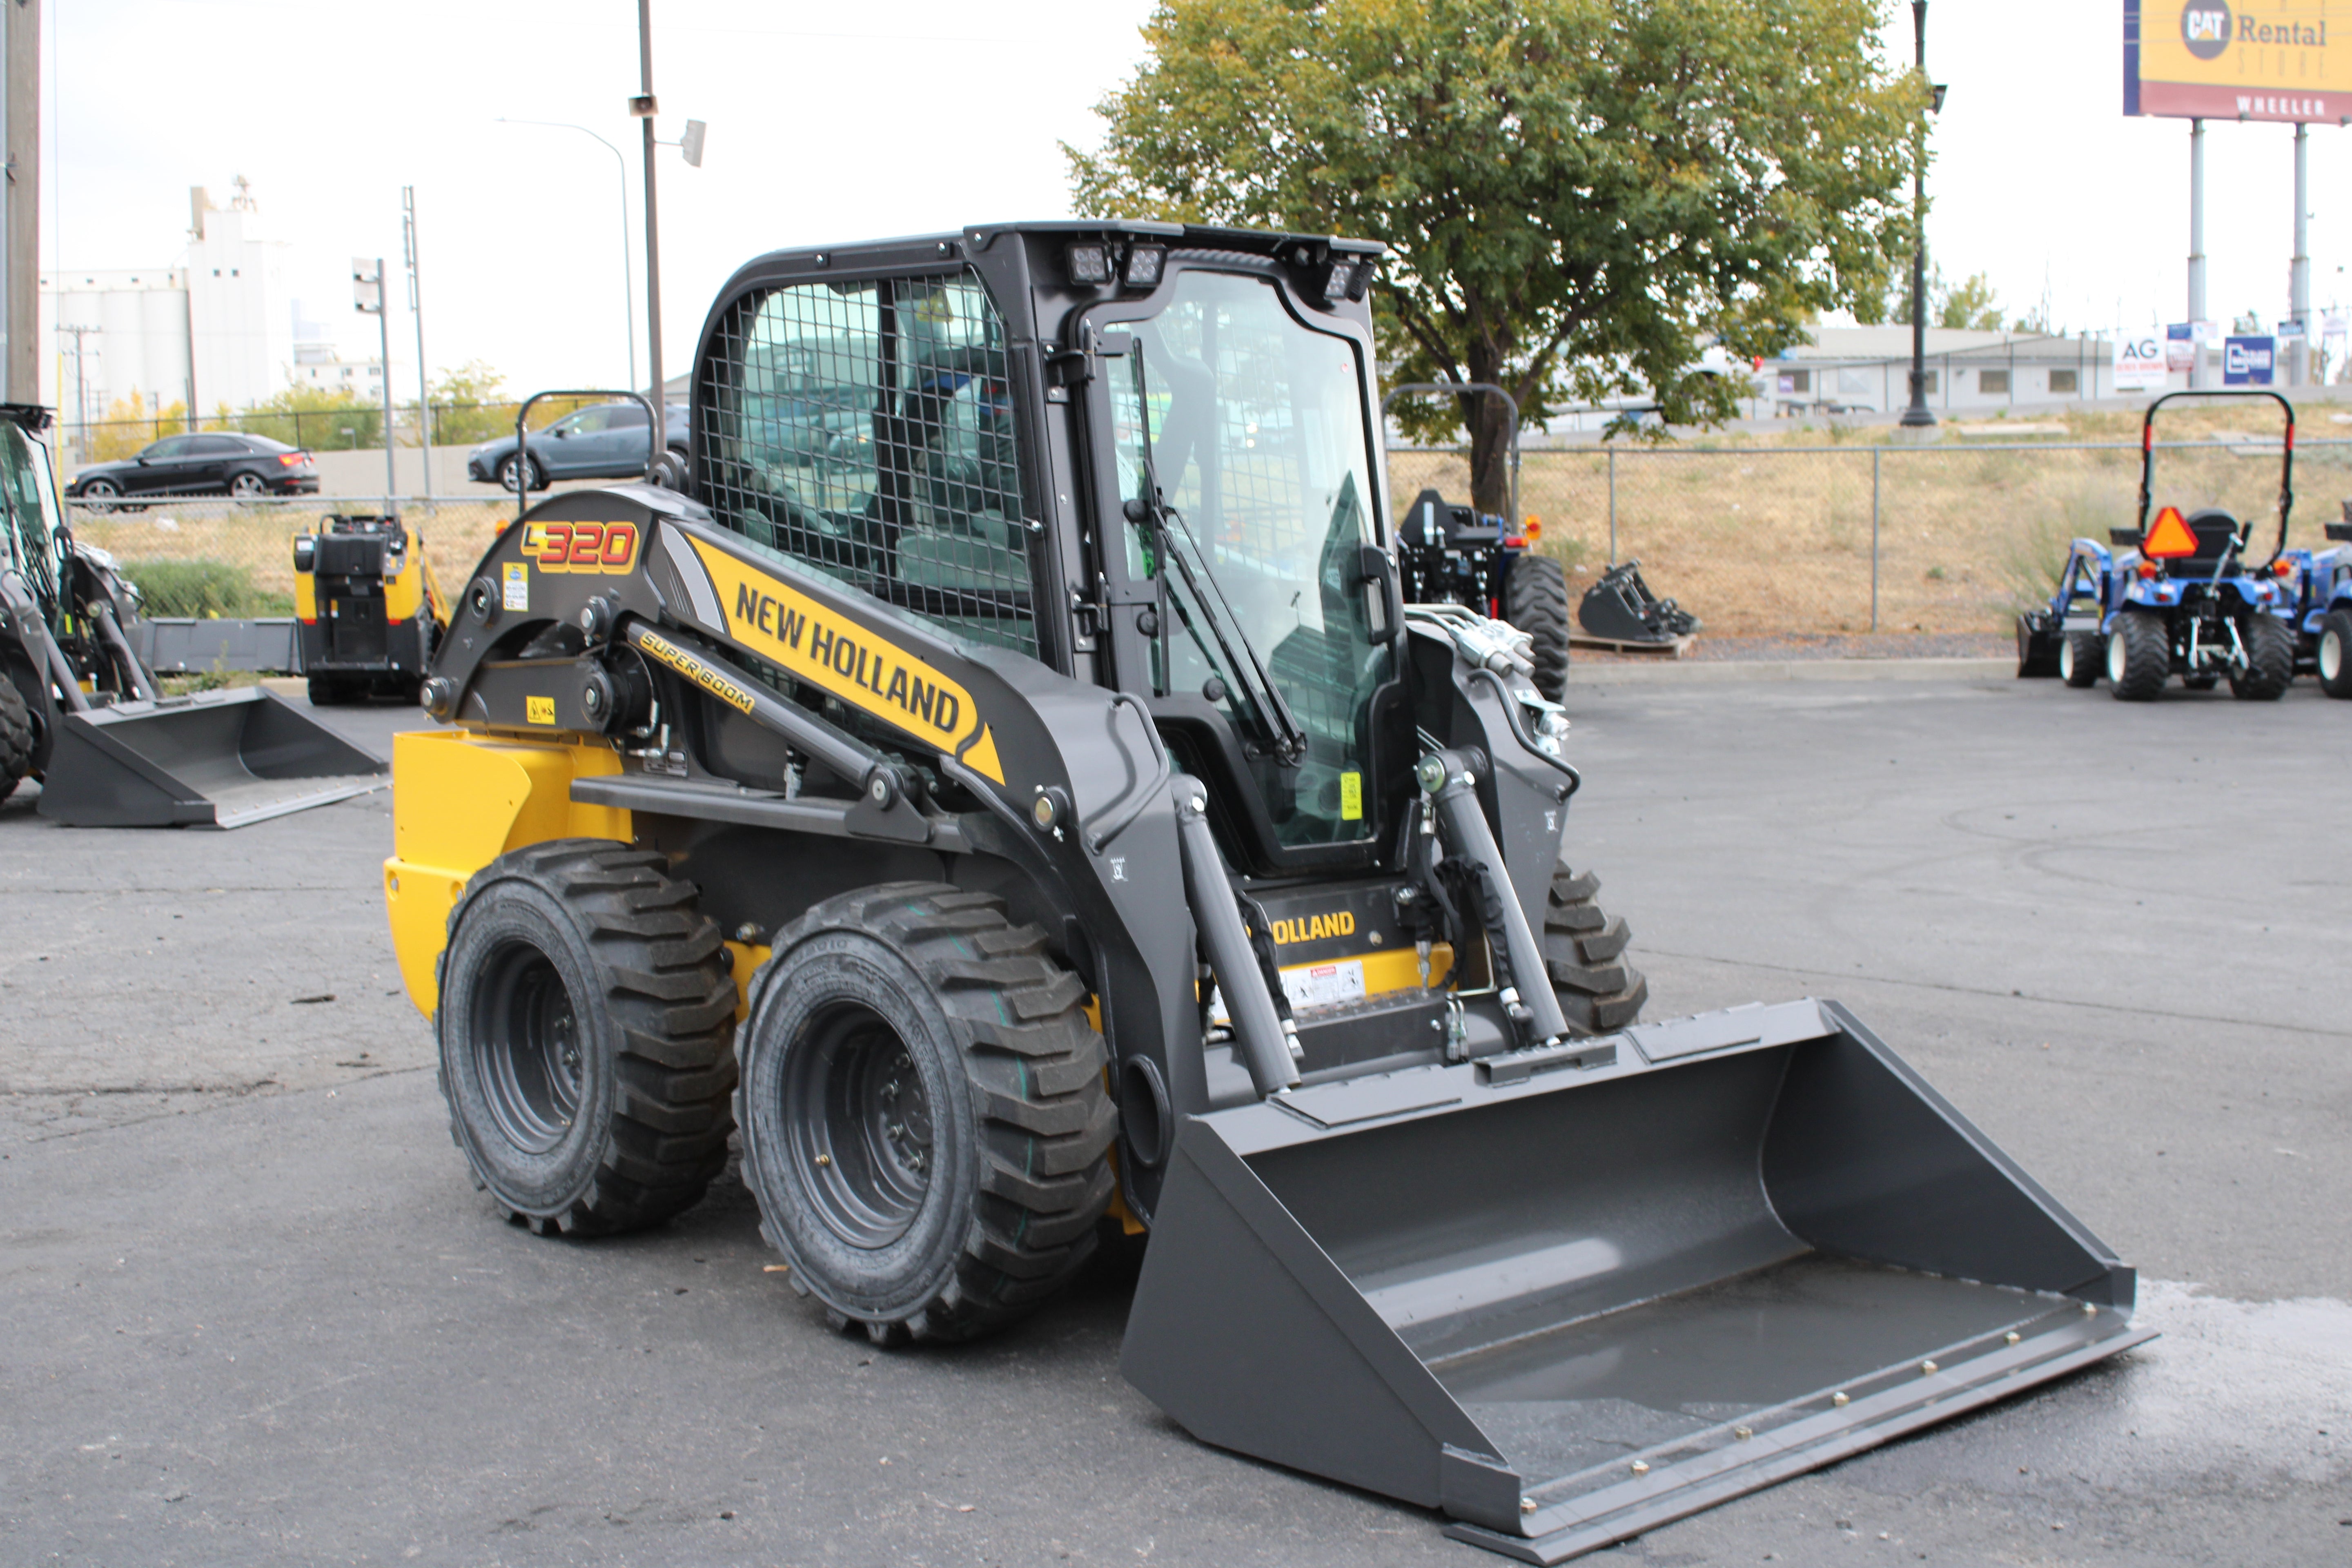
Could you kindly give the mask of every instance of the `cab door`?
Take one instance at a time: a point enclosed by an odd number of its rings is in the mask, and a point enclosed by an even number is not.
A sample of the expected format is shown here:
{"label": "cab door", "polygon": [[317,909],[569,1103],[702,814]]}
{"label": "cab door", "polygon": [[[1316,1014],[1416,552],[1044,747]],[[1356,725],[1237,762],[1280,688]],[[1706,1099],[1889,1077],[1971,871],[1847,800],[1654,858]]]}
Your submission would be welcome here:
{"label": "cab door", "polygon": [[126,492],[173,494],[183,492],[192,463],[190,450],[195,437],[177,435],[159,440],[140,452],[135,465],[121,475]]}

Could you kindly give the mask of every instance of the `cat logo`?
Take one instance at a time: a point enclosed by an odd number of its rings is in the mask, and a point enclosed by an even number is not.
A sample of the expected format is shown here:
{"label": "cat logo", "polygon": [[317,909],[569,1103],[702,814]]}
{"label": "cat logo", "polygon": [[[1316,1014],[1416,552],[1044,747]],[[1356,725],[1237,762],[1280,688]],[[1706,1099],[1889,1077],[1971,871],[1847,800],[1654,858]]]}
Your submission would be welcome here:
{"label": "cat logo", "polygon": [[634,522],[551,521],[526,523],[520,549],[541,571],[555,574],[624,574],[633,567],[639,540],[639,529]]}

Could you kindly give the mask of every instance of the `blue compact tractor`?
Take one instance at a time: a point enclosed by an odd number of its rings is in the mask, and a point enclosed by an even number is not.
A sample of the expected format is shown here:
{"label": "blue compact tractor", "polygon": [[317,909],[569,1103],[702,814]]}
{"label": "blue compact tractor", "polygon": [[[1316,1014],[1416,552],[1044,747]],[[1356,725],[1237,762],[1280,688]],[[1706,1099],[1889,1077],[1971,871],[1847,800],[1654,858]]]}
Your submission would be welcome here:
{"label": "blue compact tractor", "polygon": [[[2072,687],[2090,687],[2104,674],[2120,700],[2154,700],[2175,673],[2190,690],[2210,690],[2225,676],[2238,699],[2272,701],[2284,694],[2297,668],[2297,635],[2289,621],[2295,567],[2284,547],[2292,500],[2294,409],[2275,392],[2176,393],[2156,399],[2144,416],[2137,526],[2111,530],[2109,544],[2077,538],[2049,607],[2020,616],[2017,629],[2020,677],[2059,675]],[[2276,546],[2259,567],[2246,561],[2254,521],[2211,506],[2186,513],[2168,503],[2151,520],[2156,413],[2167,404],[2183,397],[2256,396],[2278,402],[2285,416]]]}
{"label": "blue compact tractor", "polygon": [[[2332,698],[2352,698],[2352,547],[2317,550],[2289,550],[2281,554],[2281,586],[2292,598],[2285,607],[2288,623],[2296,634],[2296,668],[2315,673],[2326,693]],[[2327,537],[2342,545],[2352,545],[2352,500],[2346,500],[2343,520],[2325,525]]]}

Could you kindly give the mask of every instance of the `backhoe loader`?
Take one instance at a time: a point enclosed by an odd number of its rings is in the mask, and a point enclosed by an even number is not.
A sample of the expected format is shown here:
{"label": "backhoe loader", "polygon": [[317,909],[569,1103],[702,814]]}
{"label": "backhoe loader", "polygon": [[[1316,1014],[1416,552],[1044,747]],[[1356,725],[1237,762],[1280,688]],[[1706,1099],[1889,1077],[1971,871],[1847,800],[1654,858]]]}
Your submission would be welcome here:
{"label": "backhoe loader", "polygon": [[520,512],[464,586],[422,697],[445,727],[398,736],[388,916],[409,995],[435,1026],[454,1139],[496,1211],[540,1234],[586,1237],[654,1224],[698,1202],[740,1137],[743,1173],[789,1282],[836,1327],[885,1344],[963,1339],[1004,1327],[1069,1279],[1105,1226],[1149,1235],[1121,1357],[1126,1376],[1200,1439],[1444,1512],[1459,1539],[1553,1563],[1988,1403],[2136,1344],[2131,1271],[1844,1008],[1813,999],[1646,1023],[1625,927],[1559,857],[1579,779],[1558,708],[1536,695],[1522,640],[1467,608],[1402,603],[1376,412],[1372,242],[1139,223],[1010,226],[761,257],[732,278],[708,314],[694,364],[688,489],[627,484],[557,495]]}
{"label": "backhoe loader", "polygon": [[380,788],[386,781],[384,762],[346,742],[271,692],[258,687],[165,697],[132,643],[140,596],[110,553],[75,541],[66,527],[47,449],[39,438],[52,422],[49,409],[0,404],[0,800],[29,777],[40,782],[39,814],[69,826],[191,826],[230,828]]}

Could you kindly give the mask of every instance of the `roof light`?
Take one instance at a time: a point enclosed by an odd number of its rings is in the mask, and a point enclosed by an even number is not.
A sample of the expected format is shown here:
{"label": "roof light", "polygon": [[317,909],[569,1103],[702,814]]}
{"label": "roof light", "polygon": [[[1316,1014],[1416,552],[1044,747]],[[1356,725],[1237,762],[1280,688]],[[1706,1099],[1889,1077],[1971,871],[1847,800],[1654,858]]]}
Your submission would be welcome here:
{"label": "roof light", "polygon": [[1343,258],[1330,263],[1327,270],[1322,293],[1327,303],[1336,303],[1349,295],[1355,268]]}
{"label": "roof light", "polygon": [[2177,508],[2168,505],[2160,510],[2154,523],[2149,529],[2141,548],[2143,555],[2154,561],[2192,556],[2198,552],[2198,540]]}
{"label": "roof light", "polygon": [[1162,275],[1165,251],[1162,247],[1138,245],[1129,250],[1124,273],[1124,281],[1128,287],[1147,289],[1157,286]]}
{"label": "roof light", "polygon": [[1071,283],[1100,286],[1111,281],[1112,272],[1108,248],[1102,242],[1072,243],[1066,250],[1066,266]]}

